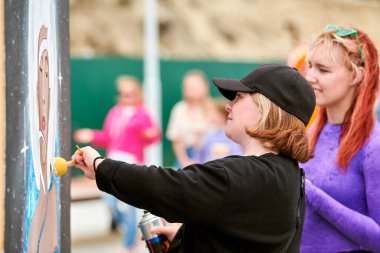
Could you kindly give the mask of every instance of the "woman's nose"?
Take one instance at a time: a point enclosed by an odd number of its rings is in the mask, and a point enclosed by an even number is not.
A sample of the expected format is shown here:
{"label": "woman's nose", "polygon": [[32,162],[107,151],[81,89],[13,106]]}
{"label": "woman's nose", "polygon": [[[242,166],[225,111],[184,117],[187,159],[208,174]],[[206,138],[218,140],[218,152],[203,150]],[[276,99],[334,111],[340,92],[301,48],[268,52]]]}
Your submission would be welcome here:
{"label": "woman's nose", "polygon": [[231,104],[230,106],[231,102],[230,102],[226,104],[225,107],[226,111],[229,112],[231,111]]}
{"label": "woman's nose", "polygon": [[316,78],[314,74],[312,69],[310,68],[309,68],[306,73],[305,77],[308,82],[310,83],[314,83],[316,82]]}

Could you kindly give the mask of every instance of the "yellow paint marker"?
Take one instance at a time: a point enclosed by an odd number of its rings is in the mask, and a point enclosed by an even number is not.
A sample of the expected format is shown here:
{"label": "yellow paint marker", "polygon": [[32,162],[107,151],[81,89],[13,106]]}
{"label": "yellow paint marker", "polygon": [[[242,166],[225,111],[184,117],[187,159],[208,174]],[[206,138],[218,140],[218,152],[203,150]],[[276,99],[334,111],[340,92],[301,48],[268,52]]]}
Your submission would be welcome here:
{"label": "yellow paint marker", "polygon": [[[66,161],[64,158],[60,157],[56,157],[52,159],[51,166],[55,176],[62,176],[66,174],[68,170],[68,168],[72,167],[76,164],[74,162],[70,161]],[[76,147],[80,153],[81,154],[83,154],[83,152],[79,146],[77,144]]]}
{"label": "yellow paint marker", "polygon": [[69,168],[74,166],[74,162],[70,161],[66,161],[64,158],[60,157],[57,157],[53,158],[51,165],[54,172],[55,176],[62,176],[66,174]]}

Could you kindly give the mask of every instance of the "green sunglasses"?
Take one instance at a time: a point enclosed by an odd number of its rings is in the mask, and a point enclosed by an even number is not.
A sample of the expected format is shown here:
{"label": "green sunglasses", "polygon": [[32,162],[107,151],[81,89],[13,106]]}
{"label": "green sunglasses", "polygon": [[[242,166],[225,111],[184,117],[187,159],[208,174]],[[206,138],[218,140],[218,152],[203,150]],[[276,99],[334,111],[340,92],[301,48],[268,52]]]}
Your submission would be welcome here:
{"label": "green sunglasses", "polygon": [[359,52],[361,59],[361,64],[364,64],[364,58],[361,45],[358,38],[358,34],[356,30],[351,28],[342,28],[335,25],[328,25],[325,27],[325,31],[336,31],[335,34],[340,37],[345,37],[353,35],[359,48]]}

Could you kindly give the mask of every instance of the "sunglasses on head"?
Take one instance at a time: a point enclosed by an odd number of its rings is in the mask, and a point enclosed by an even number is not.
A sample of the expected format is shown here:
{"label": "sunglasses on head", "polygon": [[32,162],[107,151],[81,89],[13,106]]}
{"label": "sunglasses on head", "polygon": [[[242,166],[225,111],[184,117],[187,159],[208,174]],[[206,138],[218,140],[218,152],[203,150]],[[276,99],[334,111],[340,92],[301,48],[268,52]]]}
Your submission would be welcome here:
{"label": "sunglasses on head", "polygon": [[340,37],[344,37],[351,36],[353,35],[359,48],[359,52],[361,59],[361,64],[364,64],[364,59],[361,45],[358,38],[358,33],[355,29],[349,28],[345,28],[339,27],[335,25],[328,25],[325,27],[325,31],[335,31],[335,34]]}

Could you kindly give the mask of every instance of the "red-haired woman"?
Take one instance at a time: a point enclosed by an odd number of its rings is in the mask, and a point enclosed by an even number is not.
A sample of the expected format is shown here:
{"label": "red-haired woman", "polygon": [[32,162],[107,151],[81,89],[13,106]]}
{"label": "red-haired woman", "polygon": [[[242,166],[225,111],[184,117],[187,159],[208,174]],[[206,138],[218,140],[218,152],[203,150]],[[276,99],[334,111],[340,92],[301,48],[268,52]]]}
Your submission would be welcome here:
{"label": "red-haired woman", "polygon": [[306,173],[306,190],[307,210],[301,246],[301,252],[315,253],[338,252],[380,252],[380,158],[380,126],[374,116],[374,106],[379,87],[379,64],[378,53],[373,43],[367,34],[357,29],[332,26],[327,26],[325,30],[311,46],[306,77],[311,84],[316,94],[316,102],[320,109],[318,116],[310,131],[311,141],[315,157],[302,165]]}

